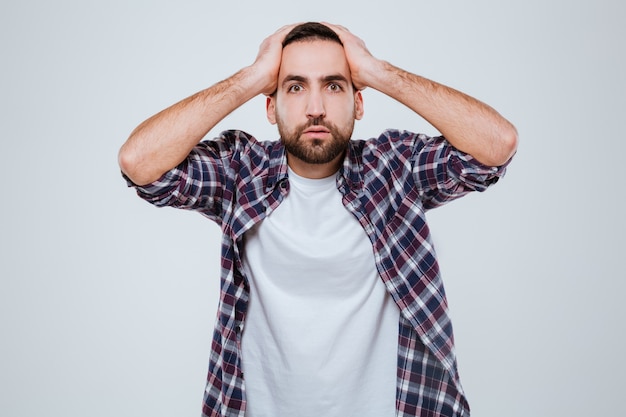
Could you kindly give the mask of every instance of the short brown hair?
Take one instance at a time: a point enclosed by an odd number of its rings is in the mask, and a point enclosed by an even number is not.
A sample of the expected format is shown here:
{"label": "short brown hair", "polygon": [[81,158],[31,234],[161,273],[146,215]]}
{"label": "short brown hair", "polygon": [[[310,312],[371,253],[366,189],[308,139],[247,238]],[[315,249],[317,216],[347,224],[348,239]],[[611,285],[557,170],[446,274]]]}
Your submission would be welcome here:
{"label": "short brown hair", "polygon": [[343,45],[338,35],[331,29],[329,27],[317,22],[307,22],[294,27],[286,36],[282,44],[283,48],[291,43],[302,41],[315,40],[327,40],[336,42],[343,46]]}

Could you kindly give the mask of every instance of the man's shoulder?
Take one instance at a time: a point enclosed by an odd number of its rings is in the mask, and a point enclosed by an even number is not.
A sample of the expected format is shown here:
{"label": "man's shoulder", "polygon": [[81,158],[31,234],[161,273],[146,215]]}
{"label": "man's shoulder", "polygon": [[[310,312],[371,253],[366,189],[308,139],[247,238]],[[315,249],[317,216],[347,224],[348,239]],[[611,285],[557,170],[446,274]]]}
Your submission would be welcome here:
{"label": "man's shoulder", "polygon": [[282,142],[275,140],[259,140],[254,136],[242,130],[224,130],[214,137],[210,139],[204,139],[198,146],[201,152],[207,151],[213,156],[223,160],[240,160],[251,159],[257,162],[267,159],[276,158],[280,158],[283,152]]}
{"label": "man's shoulder", "polygon": [[430,137],[421,133],[415,133],[410,131],[397,129],[386,129],[377,136],[374,136],[367,139],[352,139],[352,149],[358,153],[367,154],[371,153],[378,154],[388,152],[397,152],[403,149],[413,149],[416,144],[426,142]]}
{"label": "man's shoulder", "polygon": [[277,175],[286,171],[286,152],[280,140],[259,140],[254,136],[242,130],[224,130],[216,138],[203,141],[203,146],[217,148],[218,157],[225,171],[245,182],[251,181],[252,177],[263,177],[267,175]]}
{"label": "man's shoulder", "polygon": [[428,140],[429,136],[422,133],[416,133],[411,131],[399,129],[388,128],[384,130],[377,136],[373,136],[366,139],[353,139],[353,142],[357,143],[361,143],[365,146],[377,146],[388,143],[394,143],[398,144],[405,143],[413,143],[418,140]]}
{"label": "man's shoulder", "polygon": [[276,145],[280,145],[279,140],[259,140],[254,136],[242,130],[236,130],[232,129],[223,131],[213,140],[223,142],[231,147],[243,147],[250,148],[267,149],[272,150]]}

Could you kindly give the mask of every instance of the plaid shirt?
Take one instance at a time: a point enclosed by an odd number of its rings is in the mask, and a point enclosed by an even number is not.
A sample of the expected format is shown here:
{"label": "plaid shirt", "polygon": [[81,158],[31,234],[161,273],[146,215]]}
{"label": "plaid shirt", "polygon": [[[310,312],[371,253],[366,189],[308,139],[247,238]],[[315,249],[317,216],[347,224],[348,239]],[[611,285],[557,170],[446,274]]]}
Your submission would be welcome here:
{"label": "plaid shirt", "polygon": [[[371,140],[351,141],[341,169],[337,175],[337,188],[342,193],[344,206],[357,218],[371,241],[379,274],[400,310],[396,400],[397,416],[469,416],[469,407],[458,377],[452,330],[444,289],[424,212],[462,196],[471,191],[482,191],[504,174],[504,167],[487,167],[454,148],[442,137],[435,138],[408,132],[390,130]],[[259,142],[242,131],[225,131],[215,140],[203,141],[194,148],[186,160],[151,184],[136,188],[141,197],[157,206],[168,206],[198,211],[219,224],[223,232],[221,258],[221,293],[213,339],[202,416],[243,416],[245,412],[245,382],[241,367],[241,339],[249,296],[249,286],[242,267],[243,234],[272,212],[289,192],[286,153],[281,143],[276,141]]]}

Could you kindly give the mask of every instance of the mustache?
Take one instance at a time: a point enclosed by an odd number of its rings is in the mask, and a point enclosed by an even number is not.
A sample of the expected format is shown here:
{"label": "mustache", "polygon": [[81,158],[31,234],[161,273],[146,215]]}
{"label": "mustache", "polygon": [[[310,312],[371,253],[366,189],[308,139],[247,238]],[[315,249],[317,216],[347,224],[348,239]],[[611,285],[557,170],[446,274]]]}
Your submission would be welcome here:
{"label": "mustache", "polygon": [[334,131],[335,130],[335,126],[331,123],[327,123],[324,119],[320,117],[316,117],[311,119],[306,123],[300,126],[299,125],[298,132],[301,134],[305,130],[311,127],[316,126],[321,126],[326,128],[330,131]]}
{"label": "mustache", "polygon": [[327,125],[321,117],[317,117],[310,120],[306,127],[317,126],[323,126],[328,128],[331,127]]}

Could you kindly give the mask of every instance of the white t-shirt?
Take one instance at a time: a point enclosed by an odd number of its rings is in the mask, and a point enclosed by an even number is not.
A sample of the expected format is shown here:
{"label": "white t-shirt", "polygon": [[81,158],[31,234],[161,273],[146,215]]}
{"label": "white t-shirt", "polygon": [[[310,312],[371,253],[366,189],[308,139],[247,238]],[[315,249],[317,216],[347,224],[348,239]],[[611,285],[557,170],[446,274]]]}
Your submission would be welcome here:
{"label": "white t-shirt", "polygon": [[242,362],[247,402],[246,417],[313,417],[326,416],[395,417],[399,310],[388,294],[376,270],[372,245],[356,218],[344,208],[334,177],[317,180],[303,178],[289,171],[290,192],[283,202],[264,220],[246,233],[243,263],[250,282],[250,297],[242,342]]}

